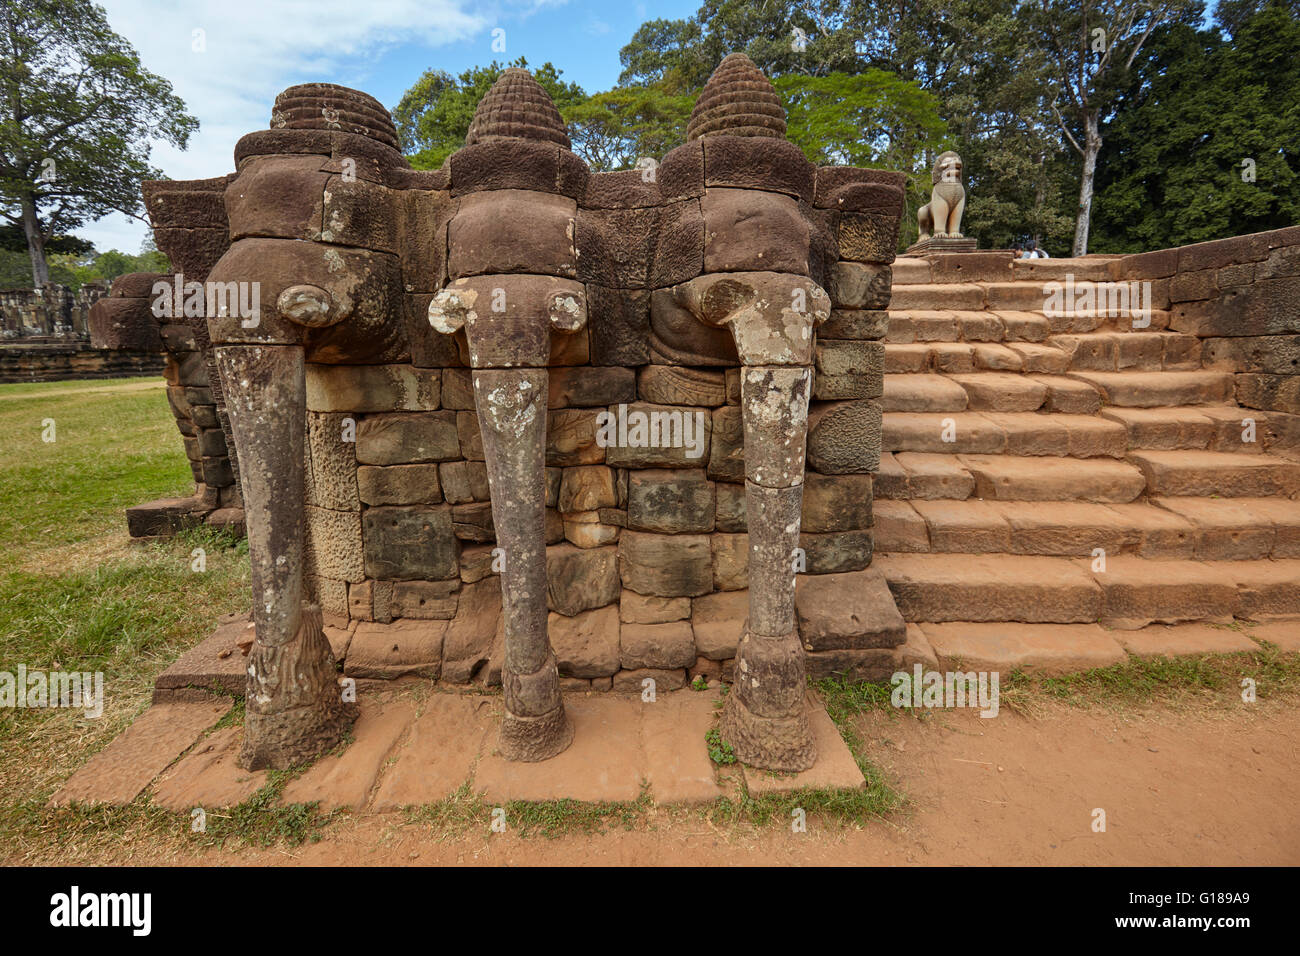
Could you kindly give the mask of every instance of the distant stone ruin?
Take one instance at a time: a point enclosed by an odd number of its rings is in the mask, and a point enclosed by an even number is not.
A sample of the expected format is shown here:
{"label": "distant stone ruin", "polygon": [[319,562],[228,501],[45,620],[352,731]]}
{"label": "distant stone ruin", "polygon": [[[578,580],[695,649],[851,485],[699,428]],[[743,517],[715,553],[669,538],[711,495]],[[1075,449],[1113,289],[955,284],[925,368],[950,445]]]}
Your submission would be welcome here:
{"label": "distant stone ruin", "polygon": [[572,735],[563,689],[673,689],[692,677],[732,679],[722,730],[744,762],[777,770],[805,770],[817,758],[805,703],[805,677],[892,652],[906,631],[872,559],[872,476],[880,457],[882,344],[906,178],[899,172],[811,165],[785,137],[784,109],[769,83],[743,54],[724,59],[698,100],[685,144],[637,170],[594,174],[573,151],[555,106],[527,71],[507,69],[480,104],[464,147],[435,172],[409,169],[387,111],[368,95],[326,83],[292,87],[277,97],[270,129],[246,135],[235,148],[237,173],[215,180],[145,184],[157,242],[177,269],[173,290],[203,284],[204,320],[194,322],[176,294],[150,303],[140,292],[159,277],[135,277],[113,290],[119,339],[161,340],[169,355],[169,393],[205,418],[177,416],[215,446],[228,415],[251,552],[256,641],[251,650],[243,763],[282,766],[333,746],[353,715],[336,687],[336,657],[352,677],[426,676],[502,684],[506,708],[498,746],[510,759],[542,760],[566,748]]}
{"label": "distant stone ruin", "polygon": [[108,283],[97,281],[85,284],[75,292],[64,285],[50,284],[39,290],[13,289],[0,291],[0,383],[90,379],[155,373],[163,367],[159,356],[134,353],[102,351],[94,348],[89,336],[89,315],[95,303],[109,293]]}

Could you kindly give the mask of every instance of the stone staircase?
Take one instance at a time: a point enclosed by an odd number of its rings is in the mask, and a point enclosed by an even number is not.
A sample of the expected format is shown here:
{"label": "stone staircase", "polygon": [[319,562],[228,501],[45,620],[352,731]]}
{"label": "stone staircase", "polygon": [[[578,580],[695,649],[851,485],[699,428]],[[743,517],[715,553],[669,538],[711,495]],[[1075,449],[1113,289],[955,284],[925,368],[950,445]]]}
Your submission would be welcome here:
{"label": "stone staircase", "polygon": [[1227,622],[1300,615],[1300,436],[1295,415],[1237,407],[1232,369],[1202,368],[1202,340],[1172,329],[1168,297],[1157,308],[1052,309],[1054,283],[1111,282],[1111,259],[1009,261],[1004,253],[897,259],[884,354],[882,461],[875,489],[876,566],[883,571],[904,619],[919,626],[940,657],[962,655],[990,663],[1026,661],[1025,647],[1076,643],[1078,648],[1115,646],[1106,633],[1133,630],[1155,622]]}

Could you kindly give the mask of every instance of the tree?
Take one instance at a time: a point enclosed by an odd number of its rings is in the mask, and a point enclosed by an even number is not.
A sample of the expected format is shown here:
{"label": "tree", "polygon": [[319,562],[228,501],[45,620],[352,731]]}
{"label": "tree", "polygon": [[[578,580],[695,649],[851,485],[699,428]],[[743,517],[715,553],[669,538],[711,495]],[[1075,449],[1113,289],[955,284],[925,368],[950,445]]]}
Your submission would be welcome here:
{"label": "tree", "polygon": [[1157,31],[1133,65],[1131,80],[1121,92],[1115,117],[1105,130],[1105,167],[1098,176],[1097,225],[1107,251],[1130,252],[1184,244],[1277,228],[1300,222],[1300,157],[1295,130],[1300,122],[1300,22],[1283,0],[1272,0],[1233,22],[1231,42],[1214,29],[1198,29],[1182,24]]}
{"label": "tree", "polygon": [[[442,70],[427,70],[404,95],[392,113],[402,148],[414,169],[438,169],[449,155],[462,147],[479,102],[506,67],[529,68],[526,59],[521,57],[505,66],[495,61],[485,67],[473,67],[454,77]],[[561,72],[548,62],[531,72],[561,112],[585,100],[586,95],[579,85],[560,81]]]}
{"label": "tree", "polygon": [[1050,66],[1055,94],[1050,104],[1064,137],[1081,158],[1078,204],[1072,255],[1086,255],[1097,162],[1103,144],[1102,123],[1109,117],[1127,72],[1156,26],[1199,17],[1204,6],[1196,0],[1094,0],[1064,0],[1043,0],[1026,6],[1026,24],[1032,36],[1042,37],[1044,54]]}
{"label": "tree", "polygon": [[603,171],[631,168],[642,157],[658,158],[685,141],[687,124],[694,104],[694,97],[667,93],[660,85],[617,87],[569,106],[562,112],[575,150],[594,170]]}
{"label": "tree", "polygon": [[0,215],[23,228],[36,288],[50,281],[45,246],[54,237],[114,211],[141,219],[140,180],[163,175],[148,165],[151,139],[161,139],[183,149],[198,125],[166,80],[144,69],[130,44],[110,29],[104,10],[88,0],[0,0]]}

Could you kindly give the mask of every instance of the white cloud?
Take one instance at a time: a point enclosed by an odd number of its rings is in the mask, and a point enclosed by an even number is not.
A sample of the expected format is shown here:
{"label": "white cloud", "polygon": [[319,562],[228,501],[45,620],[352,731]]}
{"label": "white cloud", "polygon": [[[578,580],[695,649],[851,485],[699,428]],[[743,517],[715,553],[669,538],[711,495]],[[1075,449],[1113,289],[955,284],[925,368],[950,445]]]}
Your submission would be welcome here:
{"label": "white cloud", "polygon": [[[160,142],[150,161],[172,179],[196,179],[222,175],[233,169],[233,146],[242,134],[267,127],[274,95],[295,82],[326,81],[360,88],[387,47],[415,42],[434,47],[465,41],[491,22],[468,7],[467,0],[200,0],[103,0],[112,28],[133,44],[146,68],[168,79],[201,125],[185,152]],[[147,226],[116,214],[77,230],[101,249],[115,248],[134,253],[147,233]],[[194,50],[195,30],[202,30],[203,52]]]}

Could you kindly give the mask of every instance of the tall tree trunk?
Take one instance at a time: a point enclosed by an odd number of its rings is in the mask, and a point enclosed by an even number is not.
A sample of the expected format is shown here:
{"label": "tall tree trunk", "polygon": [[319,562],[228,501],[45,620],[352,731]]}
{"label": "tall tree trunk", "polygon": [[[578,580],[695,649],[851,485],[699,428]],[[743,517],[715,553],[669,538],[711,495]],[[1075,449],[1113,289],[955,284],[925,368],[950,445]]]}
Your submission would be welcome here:
{"label": "tall tree trunk", "polygon": [[1087,255],[1088,238],[1097,159],[1102,143],[1097,115],[1091,112],[1086,119],[1086,125],[1079,202],[1076,223],[1076,228],[1072,251],[1072,256],[1077,257]]}
{"label": "tall tree trunk", "polygon": [[22,197],[22,216],[25,235],[31,260],[34,288],[38,290],[49,283],[49,271],[44,249],[44,238],[41,231],[34,197],[29,194]]}

